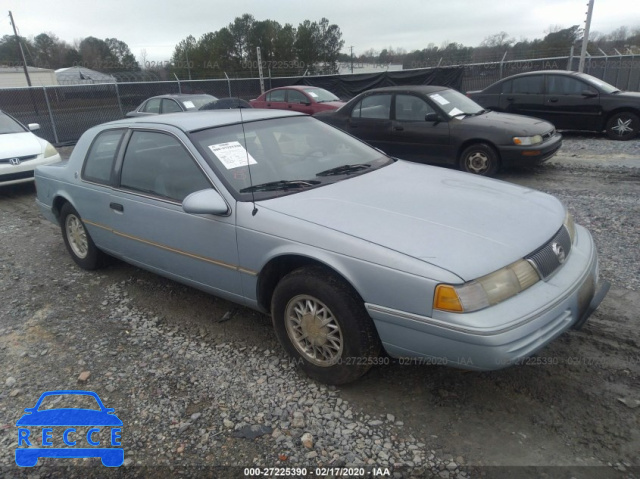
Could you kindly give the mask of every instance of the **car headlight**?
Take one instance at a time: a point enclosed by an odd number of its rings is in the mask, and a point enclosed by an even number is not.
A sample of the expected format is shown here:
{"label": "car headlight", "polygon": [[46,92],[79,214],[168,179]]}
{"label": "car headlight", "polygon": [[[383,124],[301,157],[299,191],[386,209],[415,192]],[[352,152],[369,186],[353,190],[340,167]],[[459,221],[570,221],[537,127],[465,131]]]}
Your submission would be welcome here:
{"label": "car headlight", "polygon": [[527,260],[521,259],[495,272],[461,285],[439,284],[436,288],[434,296],[434,308],[445,311],[454,312],[470,312],[479,310],[499,303],[514,296],[528,288],[540,280],[539,275],[531,264]]}
{"label": "car headlight", "polygon": [[528,146],[535,145],[541,143],[542,143],[543,139],[541,135],[533,135],[535,136],[517,137],[513,137],[513,140],[514,144],[522,146]]}
{"label": "car headlight", "polygon": [[575,224],[572,216],[569,212],[567,209],[563,223],[564,226],[569,234],[571,241],[572,245],[574,243],[575,233]]}
{"label": "car headlight", "polygon": [[47,158],[58,154],[57,150],[55,148],[51,143],[47,142],[44,152],[44,157]]}

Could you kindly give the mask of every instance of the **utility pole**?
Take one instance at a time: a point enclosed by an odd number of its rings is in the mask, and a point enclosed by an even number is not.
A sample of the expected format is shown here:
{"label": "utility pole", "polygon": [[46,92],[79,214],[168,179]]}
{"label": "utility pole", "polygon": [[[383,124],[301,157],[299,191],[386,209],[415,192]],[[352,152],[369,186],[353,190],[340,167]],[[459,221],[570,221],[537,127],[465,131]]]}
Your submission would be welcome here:
{"label": "utility pole", "polygon": [[353,74],[353,46],[350,46],[351,68],[351,74]]}
{"label": "utility pole", "polygon": [[17,41],[22,59],[22,62],[24,71],[28,86],[30,87],[32,86],[30,78],[28,72],[26,61],[20,39],[19,35],[18,35],[14,20],[13,19],[11,10],[9,14],[10,19],[13,29],[15,37]]}
{"label": "utility pole", "polygon": [[584,72],[584,67],[585,59],[587,48],[591,21],[594,3],[594,0],[589,0],[588,7],[587,16],[583,38],[580,59],[579,63],[578,72]]}

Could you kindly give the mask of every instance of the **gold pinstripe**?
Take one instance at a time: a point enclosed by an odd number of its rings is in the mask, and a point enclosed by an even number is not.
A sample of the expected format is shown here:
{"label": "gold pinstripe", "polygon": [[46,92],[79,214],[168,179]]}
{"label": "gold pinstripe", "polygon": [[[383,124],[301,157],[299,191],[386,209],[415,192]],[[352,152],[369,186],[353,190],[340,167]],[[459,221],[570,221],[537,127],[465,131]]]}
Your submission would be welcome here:
{"label": "gold pinstripe", "polygon": [[82,221],[93,226],[106,230],[114,234],[136,241],[168,251],[170,251],[185,256],[202,261],[250,275],[256,276],[258,273],[255,271],[243,268],[242,267],[217,260],[199,255],[194,254],[165,245],[147,240],[142,238],[124,233],[95,222],[84,219]]}

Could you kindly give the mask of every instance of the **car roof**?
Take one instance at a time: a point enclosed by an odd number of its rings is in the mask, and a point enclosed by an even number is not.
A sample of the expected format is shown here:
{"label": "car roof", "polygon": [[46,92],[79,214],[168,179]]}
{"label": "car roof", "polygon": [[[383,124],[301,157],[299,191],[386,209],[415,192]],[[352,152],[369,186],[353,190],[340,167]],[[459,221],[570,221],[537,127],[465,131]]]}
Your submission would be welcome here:
{"label": "car roof", "polygon": [[394,86],[377,88],[365,91],[366,93],[375,92],[406,92],[427,93],[431,93],[446,90],[451,88],[442,86],[432,85],[408,85],[406,86]]}
{"label": "car roof", "polygon": [[179,93],[177,94],[166,94],[154,96],[149,98],[149,99],[156,98],[162,98],[183,99],[187,99],[195,97],[209,96],[213,96],[215,98],[213,95],[208,94],[204,93],[192,94]]}
{"label": "car roof", "polygon": [[524,72],[516,74],[510,76],[505,78],[504,80],[511,78],[518,77],[535,75],[546,74],[557,74],[571,76],[581,76],[586,74],[578,72],[573,71],[563,70],[538,70],[536,71]]}
{"label": "car roof", "polygon": [[[277,87],[270,90],[269,91],[287,89],[291,89],[298,90],[302,91],[312,89],[324,89],[321,87],[309,85],[289,85],[291,86]],[[264,93],[268,93],[268,91],[267,92]]]}
{"label": "car roof", "polygon": [[217,110],[195,111],[187,115],[183,113],[175,113],[159,115],[127,118],[110,122],[103,125],[116,126],[157,126],[166,125],[173,126],[187,132],[195,131],[208,128],[262,120],[276,118],[299,116],[309,116],[302,113],[282,110],[260,109],[234,109],[230,110]]}

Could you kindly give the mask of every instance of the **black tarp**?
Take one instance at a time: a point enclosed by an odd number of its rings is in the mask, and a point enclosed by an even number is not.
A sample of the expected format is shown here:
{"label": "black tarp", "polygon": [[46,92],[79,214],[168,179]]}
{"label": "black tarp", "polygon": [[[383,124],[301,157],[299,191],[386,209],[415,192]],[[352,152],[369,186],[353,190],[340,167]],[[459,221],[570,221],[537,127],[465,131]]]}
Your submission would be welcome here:
{"label": "black tarp", "polygon": [[438,85],[460,90],[464,73],[464,67],[447,67],[430,69],[394,71],[387,71],[371,74],[335,75],[273,78],[270,82],[270,88],[297,85],[304,85],[321,87],[333,93],[342,99],[347,100],[367,90],[374,88],[402,85]]}

